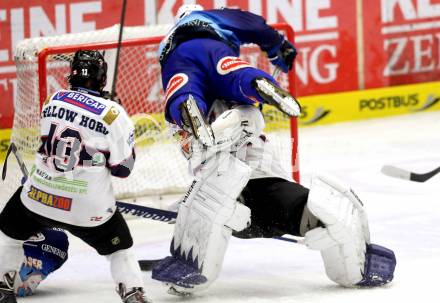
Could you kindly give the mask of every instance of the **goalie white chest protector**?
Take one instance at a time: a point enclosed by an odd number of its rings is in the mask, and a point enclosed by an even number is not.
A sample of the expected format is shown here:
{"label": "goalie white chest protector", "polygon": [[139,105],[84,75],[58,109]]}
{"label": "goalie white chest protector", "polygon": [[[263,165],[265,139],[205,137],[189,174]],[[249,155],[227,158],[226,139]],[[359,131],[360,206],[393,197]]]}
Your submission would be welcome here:
{"label": "goalie white chest protector", "polygon": [[118,103],[81,91],[61,90],[52,95],[44,104],[41,114],[41,145],[21,195],[22,202],[29,210],[45,217],[72,225],[88,227],[100,225],[112,216],[115,210],[115,200],[111,180],[111,171],[133,155],[134,137],[134,126],[124,109]]}

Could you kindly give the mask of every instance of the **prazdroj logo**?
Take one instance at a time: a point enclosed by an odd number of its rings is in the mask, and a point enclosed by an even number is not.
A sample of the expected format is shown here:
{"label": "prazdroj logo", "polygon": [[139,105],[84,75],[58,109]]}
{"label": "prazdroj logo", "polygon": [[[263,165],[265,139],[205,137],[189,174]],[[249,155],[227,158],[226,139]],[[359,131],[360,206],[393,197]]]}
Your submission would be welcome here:
{"label": "prazdroj logo", "polygon": [[327,109],[326,109],[322,106],[318,107],[311,113],[309,113],[308,108],[304,106],[302,108],[302,112],[300,118],[300,124],[304,125],[308,125],[313,124],[321,120],[328,115],[331,111]]}
{"label": "prazdroj logo", "polygon": [[249,67],[251,66],[248,62],[242,59],[237,57],[228,56],[223,58],[217,63],[217,72],[221,75],[225,75],[231,72],[242,68]]}
{"label": "prazdroj logo", "polygon": [[423,111],[428,109],[440,102],[440,97],[433,94],[429,94],[431,95],[428,95],[427,99],[423,105],[419,108],[415,109],[411,109],[410,111],[415,112]]}

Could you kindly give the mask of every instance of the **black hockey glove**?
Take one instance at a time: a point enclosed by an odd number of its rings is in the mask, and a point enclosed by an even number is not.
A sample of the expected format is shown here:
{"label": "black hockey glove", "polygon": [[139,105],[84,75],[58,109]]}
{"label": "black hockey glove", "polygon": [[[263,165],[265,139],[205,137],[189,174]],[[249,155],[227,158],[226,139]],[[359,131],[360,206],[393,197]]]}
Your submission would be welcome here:
{"label": "black hockey glove", "polygon": [[269,60],[272,64],[279,67],[283,72],[287,73],[293,67],[293,63],[297,55],[297,51],[293,44],[292,44],[287,40],[283,40],[283,42],[278,46],[267,52]]}

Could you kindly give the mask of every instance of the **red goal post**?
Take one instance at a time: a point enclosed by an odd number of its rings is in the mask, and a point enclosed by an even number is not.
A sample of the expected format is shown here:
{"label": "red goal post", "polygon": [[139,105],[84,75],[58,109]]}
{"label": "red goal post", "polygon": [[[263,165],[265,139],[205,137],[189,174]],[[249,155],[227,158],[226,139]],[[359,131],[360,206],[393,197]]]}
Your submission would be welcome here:
{"label": "red goal post", "polygon": [[[163,119],[164,98],[160,83],[160,68],[156,52],[163,35],[136,38],[132,38],[128,36],[127,40],[123,38],[116,90],[127,111],[134,120],[138,131],[145,136],[140,144],[141,148],[152,149],[156,145],[166,145],[167,149],[172,148],[162,142],[168,142],[169,138],[163,134],[165,125]],[[38,92],[40,109],[46,97],[58,89],[67,87],[66,77],[72,54],[78,49],[106,51],[110,59],[118,44],[115,40],[107,42],[89,42],[45,47],[37,52],[38,76]],[[288,119],[270,106],[266,106],[264,112],[268,134],[275,134],[273,141],[278,140],[278,133],[284,132],[288,128],[290,140],[278,145],[280,153],[289,152],[288,162],[294,179],[299,181],[298,140],[297,119]],[[176,153],[163,162],[165,148],[158,148],[159,157],[148,159],[153,153],[148,150],[141,164],[136,164],[148,167],[139,172],[138,178],[147,178],[153,174],[157,176],[169,169],[170,173],[164,178],[163,183],[168,183],[168,179],[176,178],[176,170],[186,170],[186,166],[162,168],[160,166],[175,161]],[[127,197],[143,195],[154,193],[179,192],[182,186],[171,185],[167,190],[161,189],[161,184],[155,183],[149,188],[136,193],[132,192],[139,182],[125,184],[120,197]],[[252,64],[271,73],[274,68],[269,64],[265,55],[255,46],[247,46],[242,49],[242,56]],[[293,70],[286,74],[279,75],[277,80],[295,96],[295,75]],[[291,26],[285,23],[271,25],[284,34],[289,41],[294,42],[294,32]],[[155,162],[159,166],[154,167],[146,163],[150,161]],[[109,64],[109,73],[115,68]],[[112,80],[110,74],[107,79]],[[283,154],[282,158],[287,159]],[[124,38],[126,33],[124,28]]]}

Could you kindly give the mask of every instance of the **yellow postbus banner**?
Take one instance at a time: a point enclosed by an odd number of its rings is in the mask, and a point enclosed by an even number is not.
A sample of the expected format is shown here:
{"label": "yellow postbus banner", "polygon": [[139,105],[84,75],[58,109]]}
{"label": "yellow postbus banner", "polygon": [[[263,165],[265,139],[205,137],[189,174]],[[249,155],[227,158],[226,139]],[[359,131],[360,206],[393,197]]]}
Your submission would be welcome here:
{"label": "yellow postbus banner", "polygon": [[317,125],[348,121],[382,117],[426,111],[440,110],[440,82],[431,82],[427,83],[365,90],[298,98],[303,107],[303,112],[300,118],[300,125],[304,126],[311,125]]}

